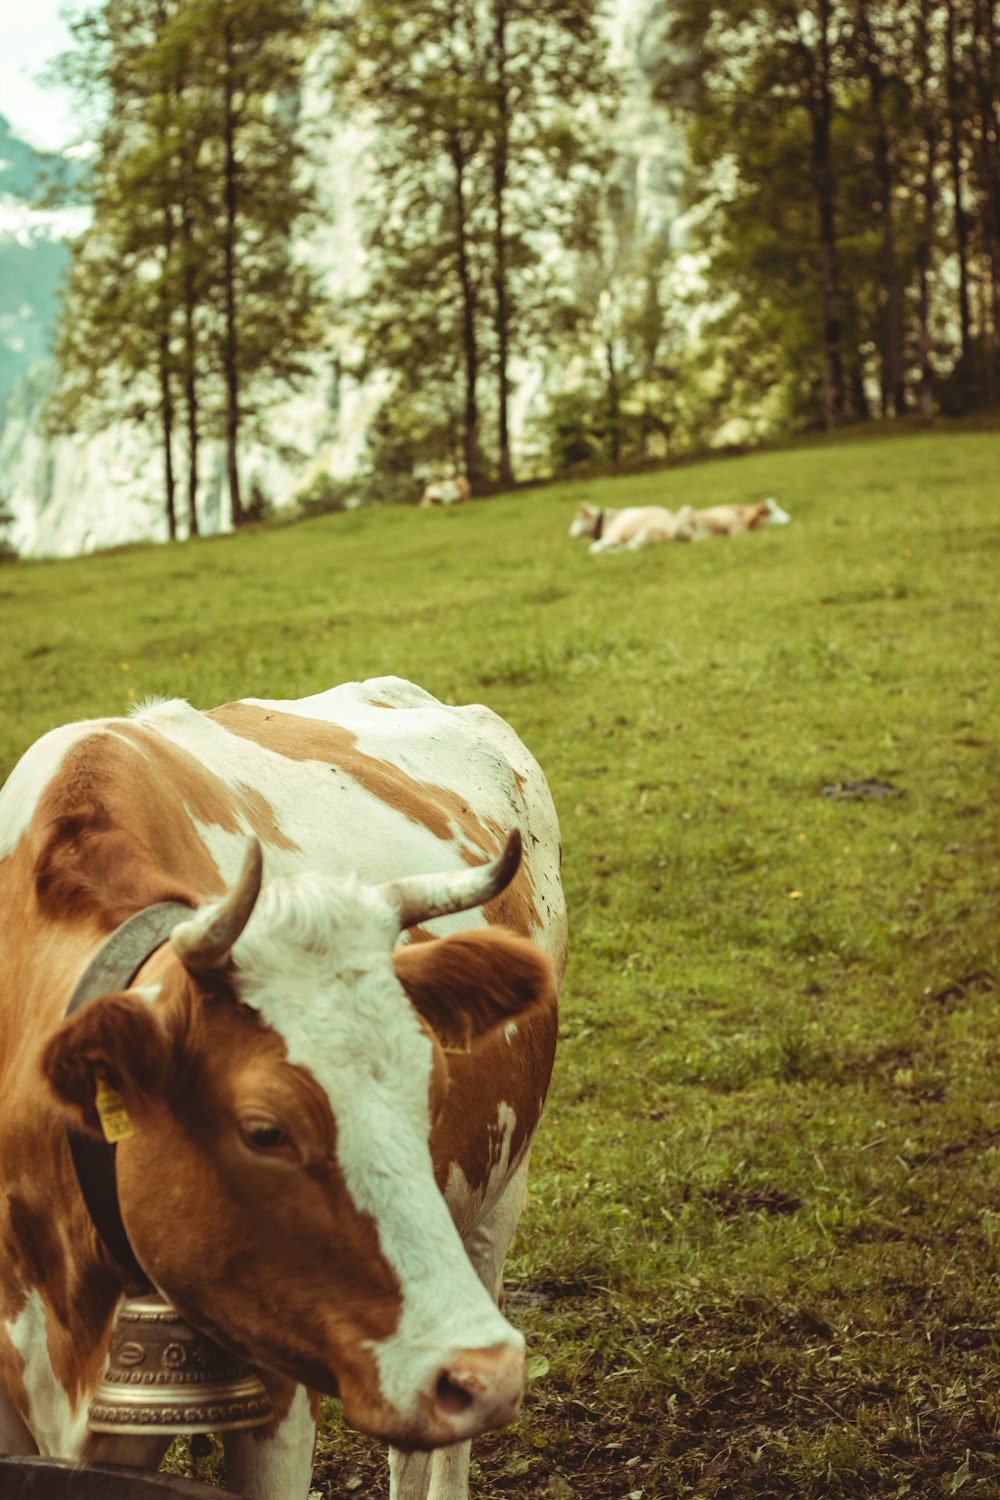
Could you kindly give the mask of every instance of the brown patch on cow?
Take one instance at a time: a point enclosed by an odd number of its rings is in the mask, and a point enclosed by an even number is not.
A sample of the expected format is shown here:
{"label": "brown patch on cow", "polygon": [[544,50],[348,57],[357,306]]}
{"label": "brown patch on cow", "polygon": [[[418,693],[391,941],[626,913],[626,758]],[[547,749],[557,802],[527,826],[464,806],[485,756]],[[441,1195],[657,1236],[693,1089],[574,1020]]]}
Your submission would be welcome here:
{"label": "brown patch on cow", "polygon": [[524,935],[529,935],[542,930],[543,926],[535,899],[530,877],[523,862],[513,880],[501,894],[482,908],[483,914],[488,922]]}
{"label": "brown patch on cow", "polygon": [[537,1125],[554,1058],[557,1024],[556,988],[550,961],[535,945],[499,929],[468,931],[435,942],[397,950],[393,957],[396,973],[417,1010],[439,1038],[460,1048],[445,1054],[449,1083],[444,1106],[432,1130],[431,1147],[438,1183],[444,1189],[452,1164],[459,1166],[472,1191],[481,1190],[501,1162],[505,1141],[498,1116],[501,1103],[510,1109],[516,1121],[509,1145],[509,1163],[514,1165],[529,1142]]}
{"label": "brown patch on cow", "polygon": [[[120,1281],[99,1252],[96,1234],[73,1182],[69,1195],[55,1200],[48,1188],[41,1197],[39,1186],[53,1158],[51,1143],[45,1153],[36,1139],[23,1176],[11,1184],[3,1215],[3,1240],[11,1252],[7,1267],[11,1280],[4,1289],[4,1317],[9,1319],[21,1309],[10,1305],[13,1288],[38,1290],[44,1302],[48,1351],[54,1374],[73,1405],[97,1383],[104,1365]],[[8,1382],[8,1361],[0,1339],[0,1380],[26,1417],[30,1419],[30,1405]],[[59,1141],[55,1155],[66,1161],[65,1145]],[[53,1201],[60,1202],[59,1213],[53,1213]],[[19,1362],[20,1357],[11,1348],[10,1355]]]}
{"label": "brown patch on cow", "polygon": [[34,882],[40,908],[55,918],[76,918],[82,909],[98,912],[107,931],[141,908],[168,899],[194,904],[225,889],[221,874],[197,832],[192,817],[239,832],[232,797],[225,785],[188,754],[129,723],[110,731],[101,731],[76,743],[65,758],[59,774],[42,797],[29,835],[35,847]]}
{"label": "brown patch on cow", "polygon": [[12,1248],[14,1264],[23,1283],[32,1286],[44,1286],[47,1298],[62,1322],[66,1320],[68,1308],[65,1259],[56,1231],[50,1204],[42,1211],[14,1192],[10,1192],[6,1206],[7,1230],[4,1241]]}
{"label": "brown patch on cow", "polygon": [[261,793],[245,783],[240,783],[239,787],[234,795],[239,809],[255,833],[262,842],[290,852],[301,852],[300,846],[283,832],[277,823],[273,807]]}
{"label": "brown patch on cow", "polygon": [[358,750],[356,733],[342,726],[237,702],[208,711],[207,716],[232,733],[294,761],[312,761],[341,770],[378,800],[424,828],[441,841],[453,841],[456,828],[474,848],[460,850],[462,859],[473,866],[497,855],[503,847],[506,832],[495,821],[475,815],[462,797],[444,787],[419,781],[394,765]]}

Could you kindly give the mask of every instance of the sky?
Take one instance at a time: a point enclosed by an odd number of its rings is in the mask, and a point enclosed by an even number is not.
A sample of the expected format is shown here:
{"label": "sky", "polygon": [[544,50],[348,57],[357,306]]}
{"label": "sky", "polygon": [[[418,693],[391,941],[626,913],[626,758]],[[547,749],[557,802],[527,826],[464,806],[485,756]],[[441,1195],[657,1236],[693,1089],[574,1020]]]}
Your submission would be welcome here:
{"label": "sky", "polygon": [[0,113],[7,117],[16,135],[41,148],[57,150],[69,145],[75,135],[71,96],[63,89],[42,87],[34,78],[53,57],[70,46],[70,35],[62,15],[67,11],[66,0],[0,0]]}

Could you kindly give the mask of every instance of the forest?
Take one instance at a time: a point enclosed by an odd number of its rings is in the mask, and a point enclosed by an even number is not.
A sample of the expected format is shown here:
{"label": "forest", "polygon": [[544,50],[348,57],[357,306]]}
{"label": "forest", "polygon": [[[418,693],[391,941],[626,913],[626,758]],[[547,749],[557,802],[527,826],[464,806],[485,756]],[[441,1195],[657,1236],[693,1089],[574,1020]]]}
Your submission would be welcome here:
{"label": "forest", "polygon": [[[724,441],[747,443],[851,423],[962,413],[995,400],[1000,380],[1000,65],[994,0],[651,0],[630,16],[635,45],[624,63],[598,0],[111,0],[76,15],[73,46],[54,70],[80,97],[81,131],[98,144],[92,163],[93,227],[75,249],[58,336],[59,380],[48,418],[52,432],[156,418],[169,530],[198,531],[197,496],[205,440],[223,442],[234,525],[260,509],[241,480],[241,454],[267,430],[267,413],[280,394],[310,379],[374,381],[383,395],[353,487],[370,498],[412,498],[415,473],[461,471],[480,494],[529,478],[663,461]],[[308,245],[323,226],[322,165],[341,128],[361,125],[368,135],[357,208],[363,245],[361,289],[334,295]],[[622,102],[637,96],[681,149],[674,215],[651,214]],[[306,92],[320,99],[325,130],[301,108]],[[314,499],[337,499],[332,479]]]}

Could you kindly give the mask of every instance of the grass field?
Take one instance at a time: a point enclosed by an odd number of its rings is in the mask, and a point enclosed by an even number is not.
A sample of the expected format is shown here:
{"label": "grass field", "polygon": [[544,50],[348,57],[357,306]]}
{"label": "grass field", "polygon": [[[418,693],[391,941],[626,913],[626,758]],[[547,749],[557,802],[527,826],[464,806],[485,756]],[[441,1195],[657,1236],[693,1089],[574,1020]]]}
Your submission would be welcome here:
{"label": "grass field", "polygon": [[[561,814],[571,933],[560,1055],[535,1158],[530,1204],[507,1271],[507,1309],[530,1337],[532,1382],[521,1422],[475,1445],[474,1495],[542,1500],[655,1500],[659,1497],[1000,1496],[1000,1124],[997,925],[1000,438],[971,431],[811,446],[625,479],[556,486],[440,512],[372,510],[181,546],[126,550],[68,563],[14,565],[0,571],[4,627],[0,776],[39,732],[70,717],[121,712],[146,693],[180,694],[205,707],[249,694],[291,698],[348,679],[396,671],[452,702],[486,701],[514,725],[545,767]],[[565,534],[577,501],[702,505],[775,494],[794,524],[738,539],[594,558]],[[375,1447],[346,1433],[331,1408],[315,1476],[320,1496],[383,1496],[383,1463]]]}

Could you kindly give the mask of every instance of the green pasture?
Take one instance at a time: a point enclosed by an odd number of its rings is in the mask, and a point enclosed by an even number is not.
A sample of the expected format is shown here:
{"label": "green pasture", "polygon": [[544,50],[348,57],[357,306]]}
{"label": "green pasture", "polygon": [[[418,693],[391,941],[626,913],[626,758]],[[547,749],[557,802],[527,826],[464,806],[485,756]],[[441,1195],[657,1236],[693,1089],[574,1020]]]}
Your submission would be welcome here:
{"label": "green pasture", "polygon": [[[544,765],[560,812],[571,935],[560,1054],[535,1157],[530,1203],[507,1272],[507,1308],[530,1337],[532,1381],[520,1424],[476,1444],[473,1494],[541,1500],[655,1500],[660,1497],[1000,1496],[1000,1136],[997,907],[1000,438],[975,431],[813,445],[628,478],[555,485],[444,511],[374,509],[187,544],[0,569],[3,655],[0,777],[36,735],[66,718],[122,712],[146,694],[184,695],[204,707],[247,695],[293,698],[351,678],[398,672],[451,702],[485,701],[513,724]],[[794,523],[741,538],[595,558],[565,534],[577,502],[695,504],[753,500],[773,493]],[[331,1402],[314,1481],[320,1496],[386,1494],[379,1451],[344,1431]]]}

